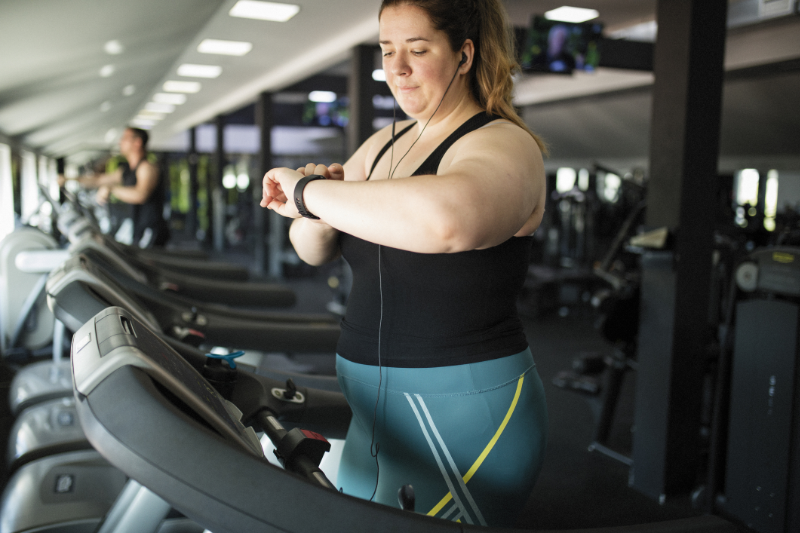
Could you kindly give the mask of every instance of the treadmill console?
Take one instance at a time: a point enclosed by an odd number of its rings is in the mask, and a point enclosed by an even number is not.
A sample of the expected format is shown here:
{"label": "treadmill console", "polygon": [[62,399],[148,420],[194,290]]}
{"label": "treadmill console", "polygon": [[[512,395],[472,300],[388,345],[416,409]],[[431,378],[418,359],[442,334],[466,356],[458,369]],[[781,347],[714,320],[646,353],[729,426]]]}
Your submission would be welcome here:
{"label": "treadmill console", "polygon": [[760,249],[751,254],[749,260],[744,262],[736,270],[736,280],[740,289],[746,292],[752,292],[757,290],[790,297],[800,297],[800,248],[782,247]]}
{"label": "treadmill console", "polygon": [[73,378],[76,396],[87,396],[107,377],[122,367],[131,366],[141,369],[182,403],[181,408],[188,407],[208,425],[227,440],[236,443],[256,456],[263,457],[263,452],[259,440],[252,428],[246,427],[240,422],[241,414],[235,406],[223,399],[211,385],[182,357],[124,309],[117,307],[109,307],[98,314],[77,331],[73,338],[72,349]]}

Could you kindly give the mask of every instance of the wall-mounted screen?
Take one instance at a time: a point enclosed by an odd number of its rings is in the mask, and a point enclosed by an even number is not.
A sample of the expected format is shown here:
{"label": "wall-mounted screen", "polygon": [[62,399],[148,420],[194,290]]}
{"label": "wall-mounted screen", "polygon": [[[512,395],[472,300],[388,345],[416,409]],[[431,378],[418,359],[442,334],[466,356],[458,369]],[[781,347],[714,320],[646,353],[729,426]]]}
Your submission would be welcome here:
{"label": "wall-mounted screen", "polygon": [[534,15],[522,43],[520,54],[520,63],[524,72],[544,72],[570,74],[574,70],[593,71],[598,67],[600,60],[600,44],[603,26],[598,22],[571,23],[547,19],[538,15]]}

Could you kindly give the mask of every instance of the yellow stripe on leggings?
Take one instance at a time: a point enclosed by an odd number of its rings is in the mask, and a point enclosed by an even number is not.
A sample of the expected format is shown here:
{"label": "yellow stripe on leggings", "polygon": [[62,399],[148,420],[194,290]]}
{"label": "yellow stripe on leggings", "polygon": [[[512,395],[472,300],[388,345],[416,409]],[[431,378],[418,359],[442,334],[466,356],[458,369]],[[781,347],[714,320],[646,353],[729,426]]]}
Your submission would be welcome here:
{"label": "yellow stripe on leggings", "polygon": [[[504,430],[514,411],[521,393],[521,390],[524,378],[524,374],[519,378],[515,395],[503,421],[490,441],[468,471],[462,478],[465,484],[469,481],[484,461],[494,446]],[[449,491],[436,506],[427,513],[428,516],[434,516],[452,499],[452,495]]]}

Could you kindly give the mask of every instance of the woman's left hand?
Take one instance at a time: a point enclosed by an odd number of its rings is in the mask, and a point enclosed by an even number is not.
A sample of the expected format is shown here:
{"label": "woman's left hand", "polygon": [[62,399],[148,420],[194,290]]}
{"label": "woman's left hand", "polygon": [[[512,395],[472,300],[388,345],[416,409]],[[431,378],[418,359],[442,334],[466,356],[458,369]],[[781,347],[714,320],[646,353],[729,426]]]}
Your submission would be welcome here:
{"label": "woman's left hand", "polygon": [[301,216],[297,210],[293,202],[294,189],[297,183],[305,175],[300,172],[287,168],[284,167],[271,169],[263,178],[263,195],[260,205],[274,211],[283,216],[290,218],[300,218]]}

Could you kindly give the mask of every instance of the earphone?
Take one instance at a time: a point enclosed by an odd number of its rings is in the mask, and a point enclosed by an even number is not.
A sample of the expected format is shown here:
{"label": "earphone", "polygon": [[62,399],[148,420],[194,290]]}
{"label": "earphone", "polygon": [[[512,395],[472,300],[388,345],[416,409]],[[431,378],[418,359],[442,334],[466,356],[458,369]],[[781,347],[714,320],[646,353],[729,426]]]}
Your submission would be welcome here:
{"label": "earphone", "polygon": [[[381,348],[381,338],[383,315],[383,303],[382,280],[381,257],[381,245],[378,243],[378,266],[380,301],[379,330],[378,333],[378,357],[379,379],[378,388],[373,416],[372,435],[372,441],[370,445],[370,455],[376,459],[376,479],[375,488],[372,495],[369,500],[372,501],[376,495],[379,479],[379,464],[378,460],[379,446],[379,442],[375,442],[375,433],[377,418],[377,413],[381,389],[382,381]],[[466,63],[468,59],[466,53],[462,51],[461,59],[456,70],[447,87],[439,103],[418,136],[398,162],[393,168],[393,162],[396,116],[396,100],[394,100],[393,107],[393,119],[391,137],[391,149],[388,180],[392,179],[393,175],[400,163],[410,151],[423,134],[427,126],[442,104],[445,97],[457,75],[460,67]]]}

